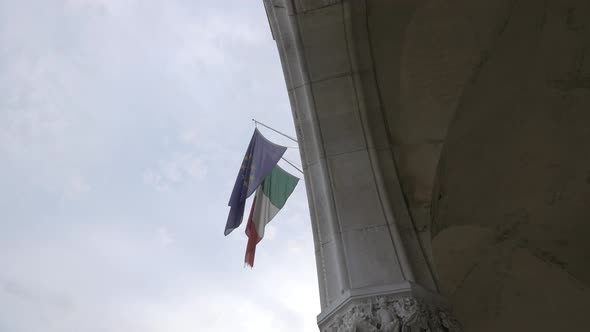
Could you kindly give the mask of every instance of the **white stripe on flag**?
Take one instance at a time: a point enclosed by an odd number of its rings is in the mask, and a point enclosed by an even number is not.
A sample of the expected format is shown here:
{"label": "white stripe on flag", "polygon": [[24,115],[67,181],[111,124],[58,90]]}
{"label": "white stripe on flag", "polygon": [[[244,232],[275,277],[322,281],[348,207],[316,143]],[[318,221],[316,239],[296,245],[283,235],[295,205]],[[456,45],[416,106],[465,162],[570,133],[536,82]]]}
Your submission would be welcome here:
{"label": "white stripe on flag", "polygon": [[253,221],[255,225],[256,231],[259,237],[263,239],[264,235],[265,225],[269,223],[279,211],[279,209],[271,203],[270,198],[265,195],[261,187],[258,187],[256,194],[256,204],[254,208]]}

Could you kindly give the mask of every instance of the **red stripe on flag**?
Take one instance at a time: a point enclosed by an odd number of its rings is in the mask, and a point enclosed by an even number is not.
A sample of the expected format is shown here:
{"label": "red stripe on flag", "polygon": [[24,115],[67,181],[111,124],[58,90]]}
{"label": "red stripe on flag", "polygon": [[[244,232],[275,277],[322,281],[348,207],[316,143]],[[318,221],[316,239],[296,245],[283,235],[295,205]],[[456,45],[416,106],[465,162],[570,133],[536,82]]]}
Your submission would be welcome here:
{"label": "red stripe on flag", "polygon": [[255,207],[256,201],[256,196],[254,198],[249,216],[247,225],[245,233],[248,237],[248,241],[245,256],[245,263],[251,267],[253,267],[255,255],[256,247],[257,243],[261,241],[261,237],[257,233],[256,228],[253,221],[253,215]]}

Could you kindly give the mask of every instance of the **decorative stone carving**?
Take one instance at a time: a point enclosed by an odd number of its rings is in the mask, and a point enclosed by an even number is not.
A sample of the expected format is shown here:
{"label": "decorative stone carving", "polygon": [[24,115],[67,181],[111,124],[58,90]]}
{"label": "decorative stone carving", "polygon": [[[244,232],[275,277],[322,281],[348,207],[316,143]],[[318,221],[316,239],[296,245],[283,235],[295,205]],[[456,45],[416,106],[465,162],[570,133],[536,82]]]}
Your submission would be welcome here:
{"label": "decorative stone carving", "polygon": [[462,328],[449,312],[442,308],[426,304],[418,299],[411,297],[392,298],[388,297],[380,297],[375,300],[364,300],[347,305],[342,312],[330,318],[328,322],[323,323],[322,332],[461,332]]}

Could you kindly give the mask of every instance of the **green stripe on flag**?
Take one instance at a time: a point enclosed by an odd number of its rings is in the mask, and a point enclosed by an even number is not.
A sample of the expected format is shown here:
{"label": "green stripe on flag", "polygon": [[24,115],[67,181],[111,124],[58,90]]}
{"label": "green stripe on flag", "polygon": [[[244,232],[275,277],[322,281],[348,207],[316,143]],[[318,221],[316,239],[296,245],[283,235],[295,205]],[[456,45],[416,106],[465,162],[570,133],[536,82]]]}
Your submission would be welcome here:
{"label": "green stripe on flag", "polygon": [[279,209],[283,207],[299,181],[299,178],[291,175],[278,166],[275,166],[272,171],[271,174],[266,177],[262,184],[262,188],[265,196],[267,196],[273,205]]}

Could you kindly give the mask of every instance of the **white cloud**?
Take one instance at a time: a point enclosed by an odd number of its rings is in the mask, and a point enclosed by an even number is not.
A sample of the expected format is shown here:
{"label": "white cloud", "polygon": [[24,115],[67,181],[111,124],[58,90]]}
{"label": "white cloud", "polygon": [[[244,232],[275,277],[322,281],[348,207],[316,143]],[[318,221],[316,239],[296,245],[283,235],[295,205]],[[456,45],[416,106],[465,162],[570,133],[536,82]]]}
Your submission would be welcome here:
{"label": "white cloud", "polygon": [[[242,227],[227,238],[221,234],[227,213],[227,199],[252,129],[251,118],[260,118],[280,127],[291,128],[289,104],[276,51],[261,2],[223,1],[58,0],[46,2],[34,0],[0,1],[0,137],[2,231],[0,235],[0,331],[166,332],[171,331],[315,331],[315,316],[319,311],[311,239],[303,196],[293,198],[269,228],[257,254],[256,268],[242,269],[246,239]],[[158,196],[145,187],[167,194]]]}
{"label": "white cloud", "polygon": [[[220,261],[215,265],[201,266],[201,270],[187,278],[181,278],[179,270],[170,270],[174,265],[162,263],[172,258],[171,254],[161,255],[158,246],[154,246],[153,234],[129,233],[122,229],[96,225],[89,229],[81,226],[74,228],[69,236],[59,239],[34,238],[38,245],[34,248],[23,246],[0,254],[0,258],[3,268],[0,272],[0,322],[9,321],[14,330],[60,332],[73,330],[118,332],[141,331],[161,332],[206,331],[280,331],[284,332],[315,331],[315,318],[318,308],[315,274],[305,272],[314,251],[308,252],[306,257],[294,257],[281,250],[265,246],[258,251],[258,260],[254,269],[243,269],[237,265],[233,271],[234,277],[224,281],[217,278],[203,278],[198,275],[219,271]],[[161,244],[170,242],[173,237],[166,226],[157,228],[157,239]],[[195,263],[195,252],[188,252],[181,262],[188,268]]]}
{"label": "white cloud", "polygon": [[157,191],[164,191],[168,189],[168,187],[164,182],[163,176],[155,171],[151,170],[147,170],[143,172],[142,176],[142,180],[144,184],[149,186],[153,188]]}
{"label": "white cloud", "polygon": [[207,175],[207,171],[206,167],[201,158],[200,158],[195,155],[189,154],[185,154],[180,156],[178,162],[181,166],[182,170],[190,177],[197,180],[201,180]]}
{"label": "white cloud", "polygon": [[298,253],[302,252],[304,248],[303,248],[301,243],[300,242],[300,241],[292,239],[289,239],[288,242],[288,248],[289,252],[294,253]]}
{"label": "white cloud", "polygon": [[270,223],[266,225],[264,231],[264,238],[271,241],[275,239],[277,235],[278,229],[271,223]]}
{"label": "white cloud", "polygon": [[180,132],[179,137],[180,142],[184,144],[194,145],[196,146],[201,145],[206,138],[201,134],[198,131],[189,129],[184,129],[184,130]]}
{"label": "white cloud", "polygon": [[156,191],[165,191],[176,185],[180,184],[186,181],[196,181],[203,180],[207,174],[207,169],[200,157],[190,153],[176,153],[167,160],[157,162],[157,166],[152,169],[149,169],[143,172],[142,177],[143,183],[154,188]]}
{"label": "white cloud", "polygon": [[165,248],[169,246],[175,242],[174,236],[169,230],[167,227],[161,226],[163,227],[158,228],[157,233],[157,241],[160,247]]}
{"label": "white cloud", "polygon": [[87,182],[85,178],[80,174],[73,174],[64,185],[62,196],[62,200],[74,200],[79,198],[83,195],[87,193],[91,190],[91,186]]}
{"label": "white cloud", "polygon": [[162,332],[172,331],[179,332],[192,332],[200,330],[211,332],[241,331],[248,332],[273,331],[296,331],[278,318],[272,306],[258,303],[247,298],[221,292],[217,293],[211,293],[202,288],[194,292],[190,291],[184,296],[164,305],[156,305],[151,310],[147,310],[146,316],[150,317],[148,325],[155,331]]}

